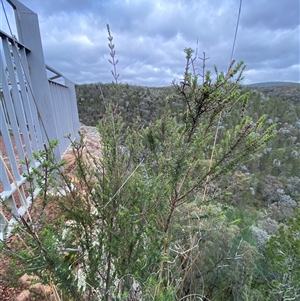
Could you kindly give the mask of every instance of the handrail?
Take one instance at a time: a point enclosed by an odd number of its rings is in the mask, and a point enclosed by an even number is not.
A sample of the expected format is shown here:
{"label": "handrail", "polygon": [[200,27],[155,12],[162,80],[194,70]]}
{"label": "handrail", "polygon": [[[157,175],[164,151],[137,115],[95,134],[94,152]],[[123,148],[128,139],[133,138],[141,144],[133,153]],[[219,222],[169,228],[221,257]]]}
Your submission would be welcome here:
{"label": "handrail", "polygon": [[60,77],[65,78],[62,74],[53,68],[46,64],[46,69],[56,74],[57,75],[50,78],[48,79],[51,80],[52,80]]}
{"label": "handrail", "polygon": [[[27,158],[31,168],[39,168],[38,162],[35,161],[34,153],[44,150],[44,145],[48,145],[51,140],[58,139],[59,143],[55,150],[55,157],[59,162],[70,145],[71,141],[79,138],[78,131],[80,127],[76,99],[75,84],[61,73],[45,63],[37,14],[29,9],[17,0],[6,0],[15,9],[15,18],[18,34],[18,39],[0,30],[0,45],[1,49],[0,62],[0,89],[1,93],[0,110],[0,138],[1,142],[0,157],[0,203],[5,202],[13,214],[22,216],[31,204],[31,197],[27,190],[23,173],[28,170],[23,161]],[[9,235],[13,222],[13,218],[8,219],[6,213],[2,211],[0,205],[0,240]],[[64,85],[52,80],[56,78],[63,78]],[[49,79],[47,70],[55,74]]]}
{"label": "handrail", "polygon": [[14,37],[11,36],[0,29],[0,37],[3,38],[7,38],[12,44],[15,43],[21,48],[23,48],[27,50],[28,51],[30,51],[30,49],[20,42]]}

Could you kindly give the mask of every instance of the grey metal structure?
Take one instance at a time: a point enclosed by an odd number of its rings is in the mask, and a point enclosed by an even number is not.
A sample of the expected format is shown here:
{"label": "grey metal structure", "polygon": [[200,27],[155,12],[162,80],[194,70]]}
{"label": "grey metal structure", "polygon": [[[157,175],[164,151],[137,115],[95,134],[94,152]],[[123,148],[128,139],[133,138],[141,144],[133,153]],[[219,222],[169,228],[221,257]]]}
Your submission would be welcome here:
{"label": "grey metal structure", "polygon": [[[17,0],[6,0],[14,8],[18,39],[0,30],[0,138],[1,145],[0,154],[0,240],[9,234],[14,220],[13,216],[19,216],[24,214],[30,205],[30,199],[27,195],[25,179],[22,175],[25,171],[25,167],[21,162],[26,158],[31,160],[30,166],[38,168],[38,164],[33,157],[33,153],[43,149],[51,140],[58,139],[59,143],[56,153],[56,159],[60,160],[70,144],[70,140],[78,139],[79,122],[74,83],[52,68],[45,64],[37,14],[32,11]],[[56,75],[50,78],[47,77],[47,69]],[[59,77],[64,81],[64,85],[53,80]],[[3,206],[3,202],[8,205],[9,210]],[[71,139],[66,138],[67,134]]]}

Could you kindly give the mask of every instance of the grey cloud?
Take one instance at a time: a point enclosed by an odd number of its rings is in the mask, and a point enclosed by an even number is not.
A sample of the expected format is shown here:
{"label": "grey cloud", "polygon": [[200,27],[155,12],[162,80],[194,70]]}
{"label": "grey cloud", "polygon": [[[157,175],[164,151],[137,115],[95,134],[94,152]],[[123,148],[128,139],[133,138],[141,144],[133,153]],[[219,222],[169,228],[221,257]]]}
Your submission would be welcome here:
{"label": "grey cloud", "polygon": [[[242,29],[239,36],[236,51],[240,57],[249,62],[254,66],[264,68],[269,65],[275,68],[287,67],[299,63],[299,29],[272,32],[266,30],[260,31],[248,29],[246,30]],[[274,62],[277,63],[273,65],[269,62]]]}
{"label": "grey cloud", "polygon": [[[110,82],[112,79],[110,71],[111,67],[108,62],[109,54],[107,39],[106,24],[110,23],[116,51],[116,55],[119,60],[118,68],[120,79],[130,83],[156,85],[169,85],[174,78],[180,78],[184,72],[185,58],[183,51],[185,47],[198,48],[198,56],[202,56],[203,50],[210,59],[206,63],[208,71],[215,65],[223,71],[228,68],[237,18],[239,1],[231,0],[198,1],[194,0],[108,0],[104,1],[96,0],[75,1],[49,0],[38,1],[32,0],[20,0],[39,14],[41,31],[47,63],[76,82],[91,82],[95,81]],[[299,66],[299,29],[298,0],[248,0],[243,2],[242,11],[234,55],[237,60],[244,60],[248,67],[245,74],[248,80],[252,82],[274,80],[290,79],[296,81],[300,79],[297,73]],[[197,64],[197,70],[201,70],[201,59]]]}
{"label": "grey cloud", "polygon": [[244,17],[241,21],[241,26],[252,27],[256,27],[274,30],[281,29],[295,28],[299,26],[299,0],[249,0],[244,2],[243,12],[245,11]]}
{"label": "grey cloud", "polygon": [[297,81],[298,82],[300,81],[299,72],[299,66],[294,66],[288,69],[285,68],[279,69],[268,68],[256,69],[247,68],[244,74],[245,77],[244,84],[248,84],[260,82],[276,81],[291,82]]}
{"label": "grey cloud", "polygon": [[40,15],[48,15],[46,16],[52,15],[63,12],[69,13],[74,12],[87,12],[92,10],[94,6],[98,3],[103,1],[83,0],[85,1],[79,0],[45,0],[41,1],[31,0],[21,0],[22,3],[29,7],[29,8],[34,7],[34,11],[38,13]]}

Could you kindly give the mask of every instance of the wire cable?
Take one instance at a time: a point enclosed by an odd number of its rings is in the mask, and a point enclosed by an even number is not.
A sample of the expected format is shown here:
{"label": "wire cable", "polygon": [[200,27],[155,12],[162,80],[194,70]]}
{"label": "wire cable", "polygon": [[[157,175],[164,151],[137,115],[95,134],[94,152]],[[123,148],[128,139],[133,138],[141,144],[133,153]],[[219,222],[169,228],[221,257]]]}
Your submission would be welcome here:
{"label": "wire cable", "polygon": [[230,64],[232,62],[233,58],[234,51],[237,37],[238,27],[239,29],[240,18],[242,6],[242,0],[240,0],[239,7],[238,15],[235,31],[233,43],[232,48],[230,60]]}
{"label": "wire cable", "polygon": [[[240,0],[239,7],[237,22],[236,24],[234,37],[233,42],[230,59],[229,65],[230,67],[233,59],[233,57],[234,51],[236,42],[238,29],[239,27],[240,19],[242,4],[242,0]],[[213,159],[217,141],[219,129],[219,126],[217,126],[214,138],[214,141],[211,155],[209,165],[208,174],[210,173],[212,165]],[[206,196],[207,186],[209,179],[210,176],[208,175],[204,186],[204,190],[202,200],[203,202]],[[222,117],[222,110],[220,113],[219,121],[218,119],[218,124],[220,124]],[[227,68],[229,69],[231,67]]]}

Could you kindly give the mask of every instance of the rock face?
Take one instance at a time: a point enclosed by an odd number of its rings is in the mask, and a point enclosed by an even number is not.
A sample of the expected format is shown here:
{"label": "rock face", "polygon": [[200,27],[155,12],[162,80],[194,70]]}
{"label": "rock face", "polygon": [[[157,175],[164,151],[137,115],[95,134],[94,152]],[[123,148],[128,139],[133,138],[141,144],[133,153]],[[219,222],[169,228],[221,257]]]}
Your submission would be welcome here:
{"label": "rock face", "polygon": [[19,280],[20,284],[25,288],[15,299],[15,301],[23,301],[42,300],[44,299],[47,300],[55,301],[55,297],[53,293],[53,289],[48,285],[42,285],[42,284],[37,281],[39,281],[37,277],[24,274]]}

